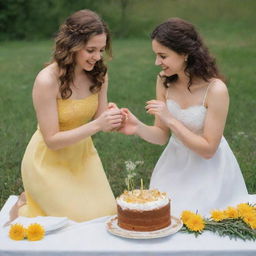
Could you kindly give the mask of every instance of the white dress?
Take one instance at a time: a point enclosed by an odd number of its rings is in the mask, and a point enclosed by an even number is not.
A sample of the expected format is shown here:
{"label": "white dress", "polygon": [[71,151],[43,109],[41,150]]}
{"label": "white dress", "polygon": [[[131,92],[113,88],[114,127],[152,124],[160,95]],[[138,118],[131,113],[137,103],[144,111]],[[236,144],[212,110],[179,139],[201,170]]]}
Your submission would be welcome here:
{"label": "white dress", "polygon": [[[238,203],[243,202],[247,202],[249,198],[246,186],[240,169],[236,159],[225,138],[222,138],[217,150],[213,157],[209,159],[205,159],[188,148],[173,134],[170,138],[169,142],[159,159],[156,165],[151,178],[150,185],[151,189],[155,188],[167,192],[171,200],[172,214],[175,216],[179,216],[183,210],[190,210],[208,216],[213,209],[223,209],[229,206],[234,206]],[[202,134],[207,109],[204,105],[205,98],[209,87],[208,87],[201,105],[196,105],[183,109],[174,101],[168,98],[166,103],[169,110],[175,118],[184,124],[188,129],[197,134]]]}

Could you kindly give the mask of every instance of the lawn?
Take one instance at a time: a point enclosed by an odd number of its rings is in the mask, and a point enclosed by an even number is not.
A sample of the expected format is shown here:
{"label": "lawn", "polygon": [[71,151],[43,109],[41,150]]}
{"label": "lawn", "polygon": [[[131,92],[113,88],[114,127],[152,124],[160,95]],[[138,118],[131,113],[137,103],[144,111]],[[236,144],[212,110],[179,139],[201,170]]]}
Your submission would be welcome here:
{"label": "lawn", "polygon": [[[256,193],[256,117],[255,113],[256,105],[256,78],[255,74],[256,38],[255,28],[246,16],[247,21],[242,19],[236,21],[221,19],[214,24],[210,21],[204,24],[198,21],[202,33],[211,51],[217,58],[217,62],[226,78],[231,100],[229,114],[225,131],[225,135],[240,165],[250,193]],[[45,62],[49,61],[52,48],[52,41],[42,41],[26,42],[3,42],[0,49],[0,137],[0,208],[10,194],[19,194],[23,189],[20,174],[20,164],[27,144],[36,127],[36,121],[32,104],[31,94],[34,78]],[[145,113],[145,101],[155,98],[155,78],[160,69],[154,66],[154,56],[151,50],[150,40],[134,38],[128,39],[115,39],[113,45],[114,59],[108,63],[110,80],[109,87],[109,101],[115,102],[121,107],[127,107],[143,121],[149,124],[153,123],[153,118]],[[138,168],[138,173],[136,177],[138,184],[140,178],[144,178],[144,184],[148,185],[151,173],[164,147],[147,143],[134,136],[126,136],[116,133],[100,133],[94,136],[94,142],[101,158],[110,183],[115,195],[120,194],[125,187],[124,180],[126,175],[124,161],[129,160],[136,161],[141,159],[145,163]]]}

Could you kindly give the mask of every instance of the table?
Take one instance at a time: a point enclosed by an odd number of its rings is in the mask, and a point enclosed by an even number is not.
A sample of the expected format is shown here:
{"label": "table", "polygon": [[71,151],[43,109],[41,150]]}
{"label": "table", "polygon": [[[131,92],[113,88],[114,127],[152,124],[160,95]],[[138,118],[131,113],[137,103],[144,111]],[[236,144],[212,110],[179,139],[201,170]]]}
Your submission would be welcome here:
{"label": "table", "polygon": [[[81,223],[70,222],[69,226],[58,232],[47,235],[42,241],[31,242],[26,240],[20,241],[14,241],[8,238],[8,228],[1,228],[0,231],[0,256],[11,256],[15,255],[24,256],[49,256],[97,256],[157,256],[203,256],[234,256],[238,255],[247,256],[256,256],[256,242],[250,241],[245,242],[241,240],[231,240],[226,237],[222,238],[209,232],[206,232],[196,238],[191,234],[177,233],[168,237],[145,240],[137,240],[118,237],[111,234],[105,229],[105,223],[110,217],[104,217],[95,220]],[[10,196],[0,212],[0,223],[1,227],[8,219],[8,214],[10,209],[17,199],[17,196]]]}

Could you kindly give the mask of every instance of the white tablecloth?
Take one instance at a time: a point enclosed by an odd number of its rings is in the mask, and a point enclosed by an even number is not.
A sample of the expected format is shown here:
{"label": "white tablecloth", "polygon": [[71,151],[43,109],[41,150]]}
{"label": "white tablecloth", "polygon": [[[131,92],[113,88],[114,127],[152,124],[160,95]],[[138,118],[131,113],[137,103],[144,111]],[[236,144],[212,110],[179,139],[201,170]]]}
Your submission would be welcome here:
{"label": "white tablecloth", "polygon": [[164,255],[187,256],[200,256],[204,255],[211,256],[234,256],[238,255],[245,256],[256,256],[256,242],[249,241],[245,242],[241,240],[231,240],[227,237],[221,238],[209,232],[206,232],[196,238],[191,234],[177,233],[168,237],[145,240],[134,240],[115,236],[109,233],[105,227],[105,223],[110,217],[99,218],[92,221],[81,223],[70,222],[67,227],[57,232],[46,235],[44,239],[40,241],[32,242],[26,240],[18,241],[11,240],[8,236],[9,227],[2,228],[3,224],[8,220],[8,214],[10,209],[17,199],[17,196],[10,196],[0,212],[0,256],[11,255],[23,256],[28,255],[44,256],[48,255],[73,256],[93,256],[97,255],[120,256],[160,256]]}

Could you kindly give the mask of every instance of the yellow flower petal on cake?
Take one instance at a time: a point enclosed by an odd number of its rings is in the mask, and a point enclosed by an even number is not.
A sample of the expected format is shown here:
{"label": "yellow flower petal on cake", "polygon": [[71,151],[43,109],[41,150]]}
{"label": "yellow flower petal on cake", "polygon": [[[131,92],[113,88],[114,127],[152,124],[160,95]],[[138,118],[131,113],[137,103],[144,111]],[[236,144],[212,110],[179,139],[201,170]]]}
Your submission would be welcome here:
{"label": "yellow flower petal on cake", "polygon": [[224,213],[226,216],[226,218],[230,218],[235,219],[239,218],[239,213],[237,209],[233,207],[228,207],[224,212]]}
{"label": "yellow flower petal on cake", "polygon": [[227,218],[227,217],[224,211],[214,210],[212,211],[211,212],[211,219],[212,219],[217,222],[221,221]]}
{"label": "yellow flower petal on cake", "polygon": [[182,212],[181,217],[182,220],[185,225],[187,222],[191,217],[192,215],[193,217],[194,213],[190,211],[186,210]]}
{"label": "yellow flower petal on cake", "polygon": [[24,225],[18,224],[14,224],[12,225],[11,226],[9,232],[9,237],[14,240],[23,240],[26,236],[26,229],[22,226]]}
{"label": "yellow flower petal on cake", "polygon": [[192,231],[196,231],[199,232],[203,230],[205,226],[205,224],[203,218],[202,219],[201,215],[199,215],[195,214],[191,216],[188,220],[186,224],[187,228]]}
{"label": "yellow flower petal on cake", "polygon": [[45,234],[45,230],[44,229],[40,224],[35,223],[30,225],[29,226],[27,229],[27,236],[28,240],[33,241],[37,241],[43,239]]}

